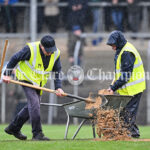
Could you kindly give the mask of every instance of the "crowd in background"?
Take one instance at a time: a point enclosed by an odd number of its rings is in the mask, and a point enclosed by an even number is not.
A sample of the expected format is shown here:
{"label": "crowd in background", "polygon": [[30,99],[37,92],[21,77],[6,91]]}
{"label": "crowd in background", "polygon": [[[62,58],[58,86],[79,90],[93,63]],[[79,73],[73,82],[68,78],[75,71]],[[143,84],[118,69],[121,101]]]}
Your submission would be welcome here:
{"label": "crowd in background", "polygon": [[[38,26],[37,31],[38,33],[42,32],[44,24],[45,25],[46,25],[50,33],[56,33],[60,27],[62,27],[66,30],[73,31],[76,25],[77,26],[82,30],[80,31],[84,33],[85,27],[89,26],[93,29],[92,30],[94,33],[99,32],[103,29],[104,31],[108,31],[112,28],[114,28],[121,31],[127,31],[138,32],[140,29],[140,25],[142,17],[142,9],[138,5],[139,2],[149,2],[149,0],[37,0],[38,3],[42,3],[46,4],[43,6],[38,6],[38,11],[37,17],[38,15],[38,20],[37,24]],[[30,0],[0,0],[0,4],[4,4],[0,6],[0,24],[4,26],[5,28],[5,32],[9,33],[10,32],[16,33],[17,31],[18,25],[20,21],[19,20],[18,15],[25,12],[23,12],[23,7],[17,7],[12,5],[19,2],[25,2],[29,4]],[[90,6],[89,7],[88,2],[108,2],[112,5],[111,6],[107,6],[102,9],[101,10],[99,6]],[[66,2],[69,4],[65,7],[61,7],[56,5],[50,5],[50,3],[58,3],[61,2]],[[119,6],[118,4],[122,2],[126,2],[128,6]],[[99,42],[103,39],[99,38]],[[93,45],[95,42],[97,41],[93,41]],[[74,8],[77,6],[79,8]]]}

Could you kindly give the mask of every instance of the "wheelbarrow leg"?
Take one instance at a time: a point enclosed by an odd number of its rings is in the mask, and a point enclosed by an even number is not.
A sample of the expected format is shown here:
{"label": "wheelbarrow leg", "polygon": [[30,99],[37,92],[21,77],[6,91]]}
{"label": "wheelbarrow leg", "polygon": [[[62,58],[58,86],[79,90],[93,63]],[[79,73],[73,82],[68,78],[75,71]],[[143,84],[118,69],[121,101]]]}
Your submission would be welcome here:
{"label": "wheelbarrow leg", "polygon": [[92,124],[93,136],[93,138],[96,138],[95,129],[95,124],[93,122]]}
{"label": "wheelbarrow leg", "polygon": [[67,112],[67,122],[66,127],[64,140],[65,139],[66,141],[67,137],[69,127],[70,119],[70,118]]}
{"label": "wheelbarrow leg", "polygon": [[84,119],[80,124],[78,128],[72,138],[72,140],[74,140],[79,131],[82,126],[87,120],[88,119]]}

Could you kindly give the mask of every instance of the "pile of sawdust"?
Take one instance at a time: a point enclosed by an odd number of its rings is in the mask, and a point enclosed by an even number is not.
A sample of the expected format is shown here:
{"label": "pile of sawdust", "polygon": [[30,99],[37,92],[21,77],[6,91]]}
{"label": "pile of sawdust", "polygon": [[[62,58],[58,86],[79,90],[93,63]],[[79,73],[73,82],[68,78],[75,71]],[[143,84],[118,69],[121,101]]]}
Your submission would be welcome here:
{"label": "pile of sawdust", "polygon": [[[96,128],[98,136],[102,139],[105,140],[127,140],[132,139],[127,135],[129,135],[129,131],[125,127],[124,122],[120,120],[118,111],[116,110],[111,109],[107,110],[103,110],[100,106],[102,102],[102,98],[99,96],[94,100],[97,102],[93,103],[86,103],[86,105],[85,109],[95,109],[95,119],[94,123],[96,124]],[[98,94],[106,95],[110,95],[110,93],[105,89],[98,91]],[[89,114],[89,116],[94,116],[93,114]]]}

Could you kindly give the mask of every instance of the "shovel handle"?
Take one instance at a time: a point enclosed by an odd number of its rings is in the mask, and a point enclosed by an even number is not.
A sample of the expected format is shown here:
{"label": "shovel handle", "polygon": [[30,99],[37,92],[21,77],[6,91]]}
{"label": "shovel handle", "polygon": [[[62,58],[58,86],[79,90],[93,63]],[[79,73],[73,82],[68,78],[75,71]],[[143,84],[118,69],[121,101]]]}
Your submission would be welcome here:
{"label": "shovel handle", "polygon": [[114,78],[111,83],[112,86],[115,82],[116,81],[115,78]]}
{"label": "shovel handle", "polygon": [[[56,94],[58,92],[55,90],[50,89],[42,87],[41,87],[27,83],[22,82],[14,80],[9,80],[10,83],[12,83],[20,85],[25,86],[36,89],[41,90],[52,93]],[[63,93],[63,97],[64,96],[77,99],[81,101],[90,102],[94,103],[96,101],[91,100],[93,99],[85,98],[78,96],[66,93]]]}
{"label": "shovel handle", "polygon": [[22,82],[14,80],[9,80],[10,83],[12,83],[20,85],[25,86],[36,89],[41,90],[52,93],[56,94],[56,91],[54,90],[42,87],[41,87],[27,83]]}

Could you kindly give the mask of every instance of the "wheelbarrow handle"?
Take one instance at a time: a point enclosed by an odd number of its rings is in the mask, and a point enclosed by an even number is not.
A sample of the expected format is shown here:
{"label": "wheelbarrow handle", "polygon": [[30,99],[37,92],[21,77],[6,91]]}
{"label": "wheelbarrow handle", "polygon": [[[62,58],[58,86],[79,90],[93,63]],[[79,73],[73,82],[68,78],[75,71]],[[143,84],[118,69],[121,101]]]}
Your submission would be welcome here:
{"label": "wheelbarrow handle", "polygon": [[59,104],[47,103],[40,103],[40,105],[48,106],[52,106],[61,107],[63,106],[63,104]]}

